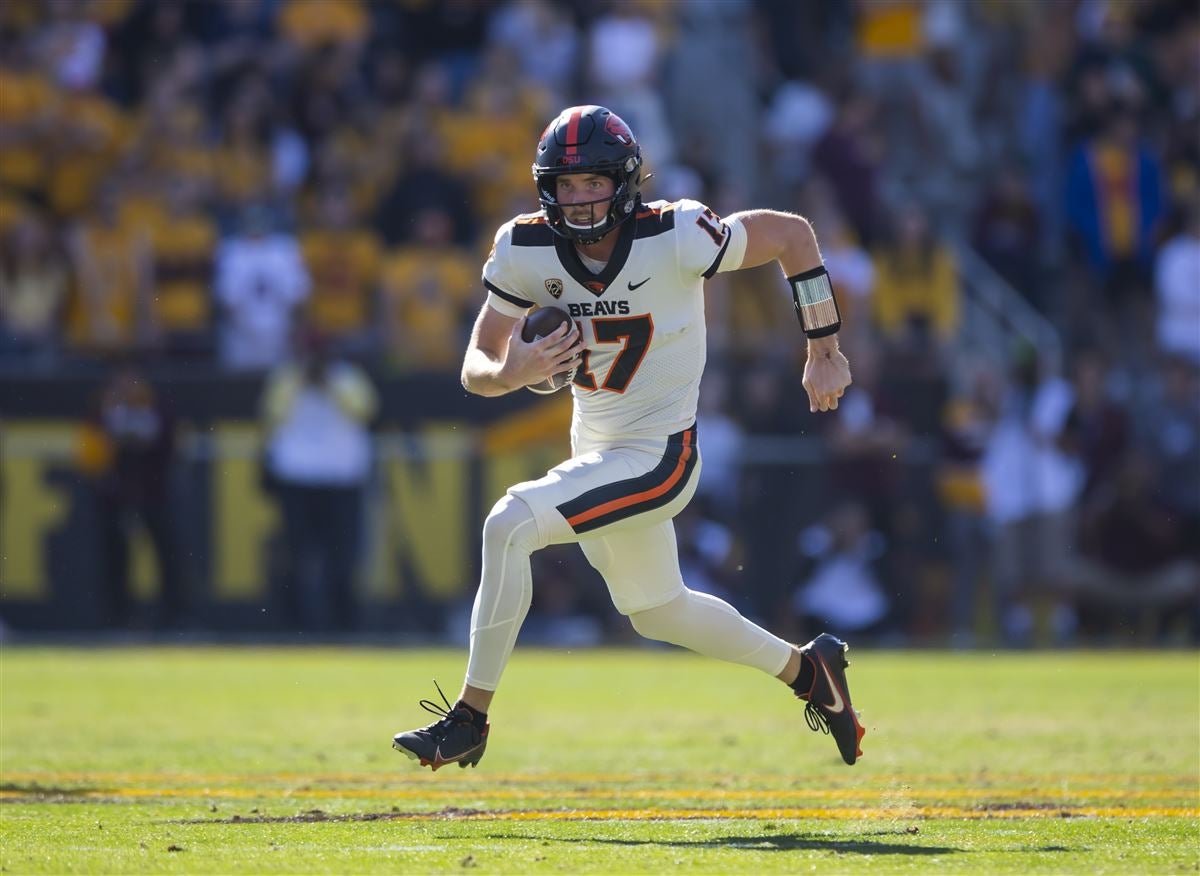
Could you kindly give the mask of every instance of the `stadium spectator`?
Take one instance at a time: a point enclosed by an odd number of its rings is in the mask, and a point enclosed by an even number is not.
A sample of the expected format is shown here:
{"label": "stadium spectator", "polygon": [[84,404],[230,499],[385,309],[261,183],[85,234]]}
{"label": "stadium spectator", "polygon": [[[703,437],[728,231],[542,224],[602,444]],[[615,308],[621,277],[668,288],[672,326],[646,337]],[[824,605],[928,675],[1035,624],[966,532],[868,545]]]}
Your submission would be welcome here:
{"label": "stadium spectator", "polygon": [[927,215],[917,203],[911,203],[895,215],[891,240],[874,251],[875,281],[874,310],[875,321],[885,338],[894,343],[908,345],[916,339],[931,338],[944,346],[952,341],[960,325],[960,294],[956,259],[951,249],[930,227]]}
{"label": "stadium spectator", "polygon": [[820,521],[799,534],[800,551],[810,559],[808,572],[792,596],[791,608],[797,615],[801,639],[817,630],[831,629],[842,635],[875,640],[890,632],[889,602],[876,565],[887,550],[882,534],[871,528],[867,508],[855,502],[847,502],[834,509]]}
{"label": "stadium spectator", "polygon": [[1066,218],[1086,257],[1088,265],[1099,284],[1106,306],[1102,309],[1089,302],[1083,313],[1110,313],[1114,316],[1126,316],[1130,304],[1148,291],[1154,235],[1163,216],[1163,196],[1160,160],[1146,141],[1134,109],[1124,104],[1111,105],[1098,133],[1076,145],[1069,159],[1066,198]]}
{"label": "stadium spectator", "polygon": [[981,463],[988,518],[992,527],[991,564],[995,616],[1001,638],[1009,645],[1029,645],[1034,640],[1035,607],[1049,604],[1053,636],[1061,641],[1073,634],[1074,616],[1063,597],[1075,541],[1077,504],[1086,476],[1080,460],[1059,445],[1074,400],[1070,383],[1047,373],[1036,352],[1027,348],[1018,354],[1014,371],[986,446]]}
{"label": "stadium spectator", "polygon": [[374,217],[375,227],[389,247],[411,241],[418,232],[417,217],[431,209],[452,217],[455,243],[466,246],[474,245],[475,219],[467,187],[462,179],[447,172],[444,165],[445,149],[443,139],[432,130],[425,130],[412,137],[406,145],[407,160],[392,189],[381,200]]}
{"label": "stadium spectator", "polygon": [[106,50],[106,35],[99,23],[89,17],[89,4],[81,4],[68,0],[49,0],[47,6],[49,17],[40,34],[38,47],[44,63],[59,85],[69,89],[90,90],[97,85],[103,68]]}
{"label": "stadium spectator", "polygon": [[1177,620],[1186,624],[1192,642],[1200,638],[1200,569],[1184,540],[1185,530],[1182,519],[1160,499],[1154,488],[1156,477],[1152,460],[1138,452],[1124,458],[1120,470],[1089,506],[1081,524],[1081,546],[1084,550],[1069,581],[1071,593],[1088,627],[1113,635],[1115,626],[1128,624],[1136,641],[1158,640],[1165,636]]}
{"label": "stadium spectator", "polygon": [[69,278],[61,245],[46,221],[32,213],[26,213],[0,237],[0,359],[20,363],[47,364],[59,346],[58,323],[67,300]]}
{"label": "stadium spectator", "polygon": [[970,240],[975,249],[1009,284],[1040,309],[1046,310],[1041,287],[1045,264],[1040,257],[1042,232],[1038,210],[1031,193],[1027,176],[1019,166],[1010,164],[1003,167],[985,184],[981,202],[975,213]]}
{"label": "stadium spectator", "polygon": [[[126,211],[127,221],[142,228],[148,236],[155,287],[150,317],[163,352],[172,357],[210,359],[214,346],[212,332],[212,288],[218,233],[216,224],[202,207],[200,184],[193,178],[181,176],[164,180],[160,191],[144,205],[145,212],[135,219]],[[126,208],[134,205],[127,200]]]}
{"label": "stadium spectator", "polygon": [[1131,434],[1129,419],[1124,408],[1111,398],[1108,383],[1112,368],[1100,351],[1082,350],[1073,356],[1072,403],[1058,442],[1061,448],[1081,461],[1084,480],[1078,500],[1086,504],[1092,494],[1103,484],[1111,480],[1129,450]]}
{"label": "stadium spectator", "polygon": [[131,350],[148,345],[153,333],[151,306],[154,284],[152,250],[148,235],[141,229],[123,224],[119,213],[120,193],[114,183],[105,187],[93,212],[72,228],[68,241],[71,263],[77,285],[77,293],[68,312],[68,337],[72,346],[84,354],[103,354]]}
{"label": "stadium spectator", "polygon": [[102,189],[109,185],[121,171],[120,160],[130,140],[131,120],[115,102],[93,88],[89,76],[66,81],[51,106],[50,116],[53,126],[53,136],[44,138],[40,145],[49,159],[46,196],[49,205],[58,217],[75,218],[86,212]]}
{"label": "stadium spectator", "polygon": [[216,152],[216,161],[220,172],[216,175],[217,191],[222,208],[235,213],[252,203],[270,199],[275,193],[276,181],[282,174],[283,155],[276,152],[276,127],[271,117],[272,91],[269,83],[261,73],[248,73],[242,80],[223,109],[221,119],[221,136]]}
{"label": "stadium spectator", "polygon": [[506,50],[495,49],[485,55],[479,79],[467,90],[461,110],[443,114],[439,131],[445,150],[442,158],[446,169],[470,183],[472,208],[476,215],[489,220],[495,220],[515,195],[528,198],[529,171],[528,156],[529,130],[541,124],[546,114],[545,94],[530,83],[519,79],[516,55]]}
{"label": "stadium spectator", "polygon": [[973,201],[983,150],[975,114],[977,96],[972,73],[968,66],[982,51],[974,29],[967,26],[964,4],[943,0],[927,3],[923,25],[926,50],[911,90],[915,105],[912,171],[905,163],[907,150],[895,150],[891,170],[906,191],[920,191],[920,199],[932,217],[936,218],[941,234],[958,233]]}
{"label": "stadium spectator", "polygon": [[1200,369],[1190,359],[1178,356],[1167,359],[1161,366],[1156,391],[1147,393],[1147,403],[1133,420],[1137,446],[1142,454],[1153,461],[1158,476],[1153,495],[1177,518],[1182,529],[1182,543],[1190,546],[1189,553],[1193,560],[1200,562],[1200,428]]}
{"label": "stadium spectator", "polygon": [[813,149],[814,169],[828,180],[835,194],[837,206],[853,228],[858,241],[869,249],[873,247],[882,231],[883,220],[880,214],[879,169],[885,158],[886,144],[877,127],[877,104],[867,93],[852,91],[838,98],[835,120]]}
{"label": "stadium spectator", "polygon": [[275,228],[276,221],[266,206],[253,204],[241,213],[239,234],[221,241],[216,254],[215,294],[221,308],[220,361],[227,368],[237,370],[263,370],[280,363],[285,357],[296,310],[309,294],[311,282],[294,236]]}
{"label": "stadium spectator", "polygon": [[313,331],[304,331],[299,360],[283,364],[269,374],[260,403],[266,441],[265,471],[281,507],[286,552],[278,599],[287,628],[345,632],[357,625],[356,577],[361,563],[365,490],[372,466],[372,440],[368,427],[378,408],[377,392],[362,369],[334,355],[328,339]]}
{"label": "stadium spectator", "polygon": [[1185,208],[1185,226],[1159,249],[1155,261],[1154,282],[1157,304],[1155,327],[1157,346],[1162,353],[1184,357],[1200,368],[1200,265],[1200,202],[1194,199]]}
{"label": "stadium spectator", "polygon": [[174,414],[143,373],[135,366],[121,366],[101,388],[91,414],[82,428],[79,449],[79,465],[87,478],[95,501],[95,521],[102,561],[97,573],[101,625],[123,629],[136,621],[130,586],[130,552],[134,526],[148,535],[156,558],[158,599],[153,625],[160,628],[176,627],[186,621],[185,579],[181,565],[171,484],[176,448]]}
{"label": "stadium spectator", "polygon": [[548,100],[555,105],[563,103],[570,95],[564,92],[572,83],[580,36],[567,10],[549,0],[516,0],[497,10],[490,22],[489,42],[495,46],[505,47],[517,53],[522,73],[548,92]]}
{"label": "stadium spectator", "polygon": [[[776,198],[789,191],[812,173],[812,155],[814,147],[826,133],[833,122],[835,107],[822,90],[806,82],[784,82],[774,92],[763,119],[763,141],[769,152],[770,177],[783,191],[776,191]],[[700,94],[694,88],[692,94]]]}
{"label": "stadium spectator", "polygon": [[469,330],[468,304],[474,300],[473,288],[477,280],[476,260],[471,253],[453,243],[453,220],[448,213],[432,208],[419,211],[414,217],[417,238],[411,243],[397,247],[386,256],[381,272],[381,320],[384,336],[384,346],[391,364],[399,369],[453,369],[461,359],[459,351]]}
{"label": "stadium spectator", "polygon": [[943,524],[951,577],[950,612],[949,616],[951,643],[956,647],[971,647],[978,639],[979,598],[986,575],[989,540],[985,488],[981,465],[997,411],[1002,377],[983,362],[965,366],[961,384],[950,394],[942,413],[939,460],[936,469],[938,497],[943,513]]}
{"label": "stadium spectator", "polygon": [[312,285],[310,294],[304,306],[306,323],[345,349],[366,351],[375,340],[372,335],[379,308],[377,295],[382,254],[381,243],[373,231],[356,225],[349,191],[344,186],[330,185],[319,194],[317,217],[313,225],[300,233],[299,244]]}
{"label": "stadium spectator", "polygon": [[365,4],[359,0],[285,0],[278,7],[277,25],[280,33],[286,40],[304,52],[313,52],[332,45],[359,44],[365,40],[369,24],[369,16]]}
{"label": "stadium spectator", "polygon": [[51,155],[48,147],[52,145],[55,119],[54,109],[58,101],[58,89],[37,65],[30,39],[22,39],[10,32],[0,33],[0,92],[4,99],[0,101],[0,185],[25,199],[45,198],[51,166]]}

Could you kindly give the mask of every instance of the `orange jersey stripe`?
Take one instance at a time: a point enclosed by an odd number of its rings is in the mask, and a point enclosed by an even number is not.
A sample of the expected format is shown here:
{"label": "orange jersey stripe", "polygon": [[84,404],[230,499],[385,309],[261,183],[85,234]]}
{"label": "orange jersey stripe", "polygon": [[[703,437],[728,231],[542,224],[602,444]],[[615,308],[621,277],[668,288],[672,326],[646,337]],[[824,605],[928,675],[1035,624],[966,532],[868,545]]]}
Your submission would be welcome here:
{"label": "orange jersey stripe", "polygon": [[568,524],[574,527],[608,513],[625,508],[635,504],[656,498],[671,489],[683,476],[688,461],[692,453],[692,434],[690,430],[684,434],[682,452],[675,468],[667,479],[657,487],[601,504],[568,519]]}
{"label": "orange jersey stripe", "polygon": [[639,219],[654,216],[660,216],[664,213],[674,211],[676,204],[669,204],[660,208],[643,206],[643,208],[637,212],[635,218]]}

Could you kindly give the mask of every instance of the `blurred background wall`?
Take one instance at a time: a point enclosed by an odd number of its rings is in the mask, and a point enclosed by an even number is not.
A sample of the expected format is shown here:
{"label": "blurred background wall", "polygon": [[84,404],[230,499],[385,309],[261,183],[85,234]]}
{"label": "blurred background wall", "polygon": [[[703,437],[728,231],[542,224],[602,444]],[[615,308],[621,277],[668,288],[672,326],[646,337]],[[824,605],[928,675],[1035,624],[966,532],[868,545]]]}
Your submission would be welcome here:
{"label": "blurred background wall", "polygon": [[[496,401],[467,396],[456,379],[469,328],[483,298],[479,272],[497,225],[536,206],[529,168],[538,132],[566,104],[605,103],[632,124],[653,174],[645,198],[697,197],[722,213],[761,206],[800,212],[813,221],[845,314],[843,341],[856,380],[836,415],[810,416],[797,383],[805,350],[777,268],[722,275],[708,283],[710,354],[699,417],[706,462],[701,493],[677,523],[686,579],[800,639],[822,626],[882,644],[1196,643],[1200,625],[1200,11],[1189,0],[494,0],[10,0],[0,5],[0,615],[6,630],[462,637],[478,570],[478,524],[505,486],[565,457],[569,399],[517,393]],[[527,640],[582,645],[632,636],[575,547],[539,553]]]}

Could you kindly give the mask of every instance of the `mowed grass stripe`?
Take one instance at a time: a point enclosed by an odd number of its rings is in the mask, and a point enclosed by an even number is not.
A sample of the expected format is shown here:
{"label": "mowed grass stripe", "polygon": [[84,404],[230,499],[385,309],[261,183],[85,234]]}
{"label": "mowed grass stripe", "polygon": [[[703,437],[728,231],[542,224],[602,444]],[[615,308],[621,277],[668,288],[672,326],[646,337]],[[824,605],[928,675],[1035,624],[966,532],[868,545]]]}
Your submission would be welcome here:
{"label": "mowed grass stripe", "polygon": [[[517,811],[498,813],[473,813],[455,816],[475,820],[550,821],[601,820],[657,820],[734,819],[763,820],[790,819],[856,820],[886,818],[1042,818],[1087,817],[1105,818],[1122,817],[1171,817],[1194,818],[1200,816],[1200,808],[1182,807],[1151,807],[1147,808],[1089,807],[1018,808],[997,810],[984,810],[959,807],[843,807],[833,808],[820,808],[716,809],[674,809],[652,808],[632,810],[603,810]],[[431,813],[414,816],[429,819],[446,818],[444,814]]]}
{"label": "mowed grass stripe", "polygon": [[[474,821],[661,821],[713,819],[774,820],[778,819],[797,820],[953,819],[1092,818],[1200,818],[1200,807],[1142,807],[1071,805],[1054,802],[1025,801],[1023,805],[991,807],[985,804],[972,807],[928,805],[843,806],[746,808],[742,807],[688,808],[643,807],[634,809],[521,809],[492,811],[456,808],[452,810],[333,814],[314,810],[314,818],[292,817],[235,816],[230,819],[207,819],[188,823],[247,824],[287,821],[469,820]],[[71,795],[71,801],[87,802],[124,797],[146,797],[146,792],[129,794],[90,792],[83,795]],[[148,795],[163,797],[202,796],[160,789]],[[327,795],[304,794],[297,797],[337,796],[331,793]],[[41,802],[25,796],[21,802]],[[235,796],[262,796],[244,792]],[[5,792],[3,796],[11,797],[13,792]]]}
{"label": "mowed grass stripe", "polygon": [[[6,783],[31,782],[60,784],[64,782],[163,785],[196,784],[285,784],[294,783],[325,784],[444,783],[446,778],[422,771],[409,771],[402,773],[354,772],[304,773],[289,772],[269,773],[195,773],[99,771],[19,771],[5,770],[0,777]],[[906,786],[918,785],[934,787],[969,782],[1003,785],[1034,782],[1039,787],[1063,782],[1104,786],[1119,783],[1181,788],[1195,790],[1200,789],[1200,775],[1189,776],[1169,773],[1084,773],[1059,774],[989,773],[975,775],[963,773],[917,774],[904,772],[903,779]],[[724,783],[763,784],[782,781],[779,773],[628,773],[527,772],[523,773],[468,773],[461,777],[471,783],[506,784],[564,784],[585,783],[603,785],[651,784],[657,782],[699,781],[708,784]],[[804,781],[840,781],[829,773],[812,773],[797,778]]]}

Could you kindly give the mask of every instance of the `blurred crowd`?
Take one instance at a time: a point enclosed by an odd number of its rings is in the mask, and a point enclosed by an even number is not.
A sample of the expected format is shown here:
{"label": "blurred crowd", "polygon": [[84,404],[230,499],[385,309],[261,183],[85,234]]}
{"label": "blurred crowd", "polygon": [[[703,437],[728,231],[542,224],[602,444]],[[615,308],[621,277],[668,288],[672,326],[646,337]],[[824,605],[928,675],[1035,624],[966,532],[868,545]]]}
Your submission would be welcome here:
{"label": "blurred crowd", "polygon": [[[604,103],[631,123],[653,174],[646,198],[696,197],[723,213],[760,206],[797,211],[812,219],[841,302],[855,383],[836,415],[811,419],[795,384],[804,351],[777,268],[722,275],[709,284],[710,356],[700,419],[706,457],[703,492],[679,524],[687,578],[765,617],[792,617],[798,637],[821,626],[897,642],[945,635],[969,646],[983,631],[1011,645],[1047,639],[1200,637],[1200,12],[1191,0],[827,0],[72,0],[8,0],[0,6],[0,368],[7,375],[63,373],[136,358],[143,368],[269,375],[263,414],[272,435],[309,385],[297,338],[363,367],[326,404],[353,413],[338,439],[357,449],[355,430],[375,404],[369,380],[412,371],[455,371],[482,294],[478,271],[498,224],[537,207],[529,169],[537,135],[563,105]],[[1018,302],[1042,317],[1058,344],[1014,332],[1002,356],[979,349],[964,330],[972,308],[963,279],[974,256]],[[322,529],[309,485],[285,489],[297,538]],[[351,532],[328,549],[339,583],[350,577]],[[358,469],[318,485],[328,502],[348,502],[340,487],[367,475]],[[571,617],[571,588],[548,585],[545,605]],[[137,396],[120,372],[108,397]],[[817,503],[795,500],[813,482]]]}

